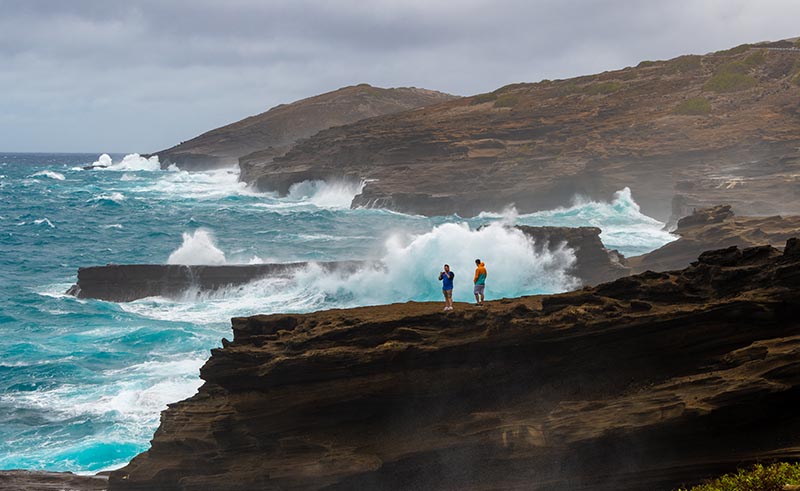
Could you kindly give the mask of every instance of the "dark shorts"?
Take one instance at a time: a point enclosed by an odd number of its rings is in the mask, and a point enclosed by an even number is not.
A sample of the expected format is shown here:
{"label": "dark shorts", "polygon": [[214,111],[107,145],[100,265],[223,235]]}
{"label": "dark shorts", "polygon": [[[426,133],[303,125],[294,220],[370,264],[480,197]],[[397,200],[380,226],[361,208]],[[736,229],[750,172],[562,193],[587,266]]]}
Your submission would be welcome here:
{"label": "dark shorts", "polygon": [[477,295],[483,295],[485,290],[485,284],[481,284],[481,285],[476,284],[474,287],[474,294]]}
{"label": "dark shorts", "polygon": [[450,290],[443,290],[443,294],[446,299],[452,298],[452,294],[453,290],[452,289]]}

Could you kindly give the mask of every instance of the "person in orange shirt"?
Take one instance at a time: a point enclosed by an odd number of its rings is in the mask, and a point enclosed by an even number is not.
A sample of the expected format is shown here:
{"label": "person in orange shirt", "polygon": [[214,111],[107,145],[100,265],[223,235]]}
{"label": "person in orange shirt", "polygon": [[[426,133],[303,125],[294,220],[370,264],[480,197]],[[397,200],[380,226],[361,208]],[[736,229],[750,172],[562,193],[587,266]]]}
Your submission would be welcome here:
{"label": "person in orange shirt", "polygon": [[485,282],[487,275],[487,271],[484,263],[479,259],[475,259],[476,267],[474,278],[474,293],[477,305],[483,305],[484,299],[485,286]]}

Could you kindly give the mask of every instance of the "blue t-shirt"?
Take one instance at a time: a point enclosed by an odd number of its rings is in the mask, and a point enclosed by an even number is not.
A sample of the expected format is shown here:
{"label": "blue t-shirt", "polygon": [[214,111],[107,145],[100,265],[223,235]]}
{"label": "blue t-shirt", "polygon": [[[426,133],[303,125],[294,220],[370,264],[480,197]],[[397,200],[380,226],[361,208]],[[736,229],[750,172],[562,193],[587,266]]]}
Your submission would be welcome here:
{"label": "blue t-shirt", "polygon": [[442,289],[445,291],[449,290],[453,290],[453,282],[454,274],[451,270],[449,273],[441,272],[442,280]]}

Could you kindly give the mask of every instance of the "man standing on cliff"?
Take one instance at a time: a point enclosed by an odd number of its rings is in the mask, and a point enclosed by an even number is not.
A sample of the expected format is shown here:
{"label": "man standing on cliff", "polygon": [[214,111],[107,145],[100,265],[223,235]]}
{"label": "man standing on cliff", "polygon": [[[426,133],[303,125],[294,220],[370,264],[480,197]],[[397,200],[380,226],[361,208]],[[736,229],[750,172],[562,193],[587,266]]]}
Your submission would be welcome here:
{"label": "man standing on cliff", "polygon": [[445,300],[445,304],[444,311],[453,310],[452,300],[453,286],[454,273],[450,271],[450,268],[448,264],[444,264],[444,271],[440,272],[439,276],[439,280],[442,281],[442,289]]}
{"label": "man standing on cliff", "polygon": [[477,306],[478,305],[483,305],[484,300],[485,282],[487,276],[487,272],[484,263],[479,259],[475,260],[476,265],[476,269],[474,277],[474,293]]}

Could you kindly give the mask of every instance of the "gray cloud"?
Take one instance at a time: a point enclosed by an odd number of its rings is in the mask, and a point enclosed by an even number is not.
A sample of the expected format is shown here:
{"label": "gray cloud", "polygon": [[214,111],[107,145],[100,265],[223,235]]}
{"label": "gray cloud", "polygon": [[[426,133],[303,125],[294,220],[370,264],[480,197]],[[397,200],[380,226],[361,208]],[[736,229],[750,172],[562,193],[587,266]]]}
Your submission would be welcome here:
{"label": "gray cloud", "polygon": [[363,81],[382,86],[419,86],[464,95],[492,90],[507,83],[574,76],[633,65],[644,59],[663,59],[686,53],[702,53],[749,42],[798,36],[795,19],[800,18],[800,4],[794,0],[677,0],[672,2],[617,0],[517,0],[407,1],[213,0],[176,1],[135,0],[124,2],[97,0],[0,0],[0,151],[155,151],[220,125],[280,104]]}

